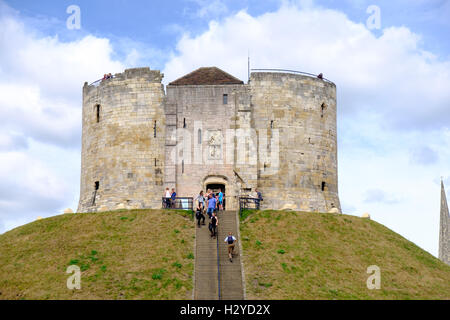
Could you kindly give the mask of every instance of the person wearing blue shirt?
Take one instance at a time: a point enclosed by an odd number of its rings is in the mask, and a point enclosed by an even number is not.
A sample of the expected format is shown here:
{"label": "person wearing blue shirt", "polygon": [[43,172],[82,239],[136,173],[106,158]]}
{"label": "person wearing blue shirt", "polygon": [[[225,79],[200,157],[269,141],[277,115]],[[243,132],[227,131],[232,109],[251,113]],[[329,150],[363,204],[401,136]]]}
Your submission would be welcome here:
{"label": "person wearing blue shirt", "polygon": [[172,188],[171,198],[172,208],[175,208],[176,199],[176,195],[177,195],[174,188]]}
{"label": "person wearing blue shirt", "polygon": [[211,219],[213,213],[216,208],[217,205],[216,198],[214,197],[210,194],[208,198],[208,206],[207,213],[210,219]]}
{"label": "person wearing blue shirt", "polygon": [[219,210],[223,210],[223,196],[222,189],[220,189],[220,191],[218,195],[219,206]]}

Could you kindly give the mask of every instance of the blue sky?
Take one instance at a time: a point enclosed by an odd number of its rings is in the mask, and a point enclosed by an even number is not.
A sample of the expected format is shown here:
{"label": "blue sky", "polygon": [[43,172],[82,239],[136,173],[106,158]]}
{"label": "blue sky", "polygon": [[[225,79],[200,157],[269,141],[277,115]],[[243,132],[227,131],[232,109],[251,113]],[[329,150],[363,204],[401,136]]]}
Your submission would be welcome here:
{"label": "blue sky", "polygon": [[[38,29],[47,34],[58,34],[63,41],[81,37],[87,33],[100,37],[108,37],[116,43],[129,40],[165,52],[174,48],[182,32],[198,34],[208,29],[209,22],[213,19],[220,20],[240,10],[246,10],[252,17],[276,10],[284,1],[269,0],[265,1],[243,1],[233,0],[217,1],[195,0],[165,1],[161,0],[153,1],[136,0],[132,1],[106,0],[87,1],[15,0],[5,2],[11,7],[18,10],[24,18],[34,18],[38,20]],[[399,0],[395,1],[365,0],[321,0],[319,1],[298,1],[299,5],[308,6],[313,5],[343,11],[352,21],[365,23],[369,15],[366,11],[369,5],[377,5],[382,10],[382,26],[406,26],[412,31],[421,35],[423,48],[448,58],[450,50],[450,42],[445,40],[450,32],[450,5],[448,0]],[[68,16],[65,9],[72,4],[79,5],[82,13],[82,29],[76,32],[67,30],[64,23]],[[155,63],[155,68],[163,68],[168,56],[163,54],[148,61]],[[43,24],[41,20],[47,20],[47,25]]]}
{"label": "blue sky", "polygon": [[[106,72],[120,72],[129,67],[146,66],[164,71],[166,83],[199,67],[215,65],[245,80],[247,73],[247,52],[251,57],[252,68],[284,68],[316,73],[322,72],[337,85],[338,101],[339,192],[344,213],[356,215],[369,212],[374,220],[384,224],[435,255],[438,246],[440,176],[450,189],[450,42],[450,0],[399,0],[395,1],[365,0],[326,1],[322,0],[275,1],[195,0],[171,1],[0,1],[0,233],[34,220],[39,216],[46,217],[59,214],[67,207],[76,209],[79,193],[81,123],[81,89],[84,81],[94,82]],[[67,8],[71,5],[79,5],[81,12],[81,30],[66,29]],[[370,15],[366,9],[373,4],[380,8],[381,25],[379,29],[368,28],[366,22]]]}

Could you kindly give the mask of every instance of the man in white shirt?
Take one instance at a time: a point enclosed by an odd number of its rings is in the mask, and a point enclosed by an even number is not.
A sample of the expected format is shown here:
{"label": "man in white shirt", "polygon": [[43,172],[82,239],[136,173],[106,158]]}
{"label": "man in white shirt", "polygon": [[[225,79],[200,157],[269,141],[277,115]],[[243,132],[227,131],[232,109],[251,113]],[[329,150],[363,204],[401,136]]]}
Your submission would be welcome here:
{"label": "man in white shirt", "polygon": [[225,241],[228,245],[228,254],[230,262],[232,262],[232,258],[235,245],[236,239],[232,234],[232,232],[229,232],[228,236],[225,238],[224,243]]}

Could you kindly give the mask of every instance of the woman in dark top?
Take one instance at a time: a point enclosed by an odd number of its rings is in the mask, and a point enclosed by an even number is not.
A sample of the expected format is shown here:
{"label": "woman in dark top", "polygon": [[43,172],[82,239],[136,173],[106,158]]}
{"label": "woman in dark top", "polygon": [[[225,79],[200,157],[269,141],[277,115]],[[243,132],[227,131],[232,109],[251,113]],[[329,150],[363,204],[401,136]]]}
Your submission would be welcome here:
{"label": "woman in dark top", "polygon": [[215,238],[216,236],[216,229],[218,225],[218,219],[215,213],[213,213],[209,226],[210,231],[211,233],[211,237]]}

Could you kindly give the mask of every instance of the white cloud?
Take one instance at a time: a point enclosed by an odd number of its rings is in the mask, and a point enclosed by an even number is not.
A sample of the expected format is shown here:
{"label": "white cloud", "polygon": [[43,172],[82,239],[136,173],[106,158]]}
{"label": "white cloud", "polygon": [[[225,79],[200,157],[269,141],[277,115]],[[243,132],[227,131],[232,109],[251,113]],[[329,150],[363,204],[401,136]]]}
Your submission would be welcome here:
{"label": "white cloud", "polygon": [[404,27],[391,27],[383,30],[383,35],[377,38],[362,24],[353,22],[340,12],[326,9],[309,9],[301,10],[291,5],[285,5],[277,11],[253,17],[243,10],[219,22],[211,21],[207,31],[197,36],[184,34],[177,46],[177,50],[165,67],[167,81],[173,80],[199,66],[215,65],[224,68],[242,79],[247,80],[247,52],[250,51],[252,68],[283,68],[318,73],[323,72],[326,77],[337,83],[340,103],[340,111],[346,114],[364,110],[376,110],[385,117],[385,122],[389,125],[408,129],[418,126],[444,125],[450,121],[450,114],[444,112],[450,99],[450,62],[438,60],[433,54],[420,49],[420,37]]}
{"label": "white cloud", "polygon": [[411,152],[411,161],[414,163],[426,165],[433,164],[437,162],[439,158],[438,153],[433,149],[427,146],[416,146]]}
{"label": "white cloud", "polygon": [[206,0],[196,0],[197,3],[200,7],[197,12],[198,17],[202,18],[212,16],[216,16],[228,12],[228,9],[224,2],[220,0],[214,0],[210,1]]}
{"label": "white cloud", "polygon": [[0,15],[0,47],[9,49],[0,51],[0,103],[2,131],[8,130],[20,132],[33,139],[66,146],[78,146],[79,142],[81,114],[81,88],[84,81],[94,81],[101,77],[106,72],[121,72],[124,67],[120,62],[113,61],[110,57],[113,52],[112,48],[108,40],[87,36],[77,41],[69,42],[60,42],[57,36],[40,38],[31,30],[12,16]]}
{"label": "white cloud", "polygon": [[370,189],[366,191],[366,195],[365,202],[372,203],[370,202],[379,203],[394,204],[399,202],[399,201],[394,195],[387,193],[384,191],[380,189]]}
{"label": "white cloud", "polygon": [[[321,72],[338,85],[339,184],[342,206],[358,216],[368,210],[374,219],[383,223],[429,251],[437,255],[439,212],[439,185],[434,181],[436,177],[450,175],[450,166],[445,159],[450,159],[450,137],[449,133],[450,114],[447,110],[450,102],[450,62],[422,49],[421,36],[402,26],[385,28],[379,37],[370,32],[363,23],[353,22],[342,12],[314,7],[311,3],[301,8],[286,2],[279,10],[254,17],[243,10],[220,21],[211,21],[208,30],[195,36],[185,32],[164,69],[167,83],[201,66],[217,66],[244,80],[247,80],[247,53],[249,49],[252,68],[277,68],[304,71],[316,74]],[[427,159],[423,153],[428,148],[436,153]],[[377,198],[371,190],[378,190]]]}
{"label": "white cloud", "polygon": [[106,72],[123,72],[124,64],[111,58],[114,52],[109,40],[88,36],[69,42],[60,41],[58,37],[43,36],[33,28],[23,22],[18,14],[0,1],[0,73],[0,228],[0,232],[23,223],[32,221],[38,216],[48,216],[61,213],[64,207],[75,206],[79,190],[82,88],[84,82],[97,80]]}

